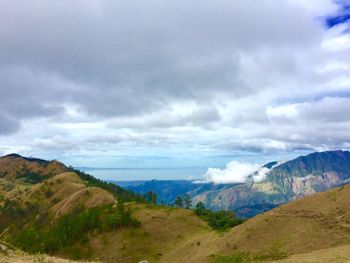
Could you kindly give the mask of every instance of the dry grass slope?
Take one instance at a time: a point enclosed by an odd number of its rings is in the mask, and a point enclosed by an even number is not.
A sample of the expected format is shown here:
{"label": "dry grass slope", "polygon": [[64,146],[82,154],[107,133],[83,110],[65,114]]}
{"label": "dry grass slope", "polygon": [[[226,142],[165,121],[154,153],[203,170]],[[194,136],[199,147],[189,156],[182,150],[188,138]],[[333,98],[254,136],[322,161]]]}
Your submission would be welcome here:
{"label": "dry grass slope", "polygon": [[28,172],[35,173],[39,174],[44,177],[47,177],[59,174],[68,171],[67,167],[63,164],[57,161],[44,161],[37,159],[30,159],[22,157],[18,155],[7,155],[9,156],[0,157],[0,178],[3,177],[9,179],[13,179],[24,174],[24,172]]}
{"label": "dry grass slope", "polygon": [[344,246],[339,246],[337,247],[319,250],[314,251],[309,253],[302,254],[298,254],[294,255],[282,260],[276,261],[274,262],[279,263],[349,263],[350,261],[350,245],[342,245]]}
{"label": "dry grass slope", "polygon": [[100,235],[93,238],[90,243],[94,256],[104,262],[138,262],[142,260],[147,260],[150,262],[203,262],[201,261],[189,261],[186,253],[174,253],[178,247],[187,246],[186,252],[195,255],[197,250],[203,250],[203,245],[208,241],[207,236],[214,237],[216,234],[211,231],[205,222],[198,218],[192,211],[183,209],[178,209],[166,207],[157,207],[132,203],[126,204],[132,211],[132,215],[138,219],[141,223],[140,227],[136,228],[125,228],[112,232]]}
{"label": "dry grass slope", "polygon": [[252,253],[263,254],[272,251],[278,253],[285,253],[289,255],[304,253],[316,250],[330,248],[338,246],[350,244],[350,184],[342,187],[334,189],[297,200],[250,219],[245,223],[237,227],[218,240],[221,248],[219,249],[220,253],[229,254],[239,250]]}

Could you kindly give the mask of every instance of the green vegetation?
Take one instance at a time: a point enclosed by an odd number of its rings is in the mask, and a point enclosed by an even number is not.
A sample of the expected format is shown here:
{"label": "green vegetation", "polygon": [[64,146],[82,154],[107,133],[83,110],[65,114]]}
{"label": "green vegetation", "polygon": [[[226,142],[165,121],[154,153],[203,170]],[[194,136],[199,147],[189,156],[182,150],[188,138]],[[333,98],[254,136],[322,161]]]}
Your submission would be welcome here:
{"label": "green vegetation", "polygon": [[38,213],[38,207],[36,204],[28,203],[26,207],[23,208],[17,201],[13,200],[6,199],[3,206],[1,207],[0,208],[0,231],[4,230],[9,224],[20,226],[24,223],[26,219],[31,217]]}
{"label": "green vegetation", "polygon": [[241,252],[237,252],[233,254],[228,256],[218,255],[212,255],[211,257],[212,263],[246,263],[263,262],[275,260],[279,260],[287,257],[287,254],[279,247],[272,246],[266,253],[262,254],[257,254],[255,255],[247,253]]}
{"label": "green vegetation", "polygon": [[12,227],[12,232],[14,232],[8,240],[12,244],[26,251],[34,253],[41,252],[52,253],[68,247],[76,245],[78,243],[83,244],[88,241],[89,236],[97,232],[112,231],[120,227],[131,226],[137,226],[141,223],[133,218],[132,219],[130,210],[125,210],[123,203],[119,202],[116,208],[110,205],[96,207],[85,210],[83,206],[78,206],[73,212],[62,217],[52,226],[43,229],[43,223],[36,222],[32,225],[23,229],[17,227]]}
{"label": "green vegetation", "polygon": [[192,204],[191,198],[189,194],[185,194],[183,198],[184,206],[186,209],[190,209],[191,208],[191,204]]}
{"label": "green vegetation", "polygon": [[149,191],[145,193],[143,197],[146,201],[147,202],[151,204],[156,205],[157,203],[157,195],[156,193],[152,191]]}
{"label": "green vegetation", "polygon": [[31,171],[26,171],[20,176],[24,178],[25,183],[36,184],[41,182],[46,178],[38,173],[30,172]]}
{"label": "green vegetation", "polygon": [[177,196],[174,202],[174,205],[178,208],[183,208],[190,209],[191,207],[192,202],[191,199],[190,195],[186,193],[182,196]]}
{"label": "green vegetation", "polygon": [[235,213],[231,211],[222,210],[217,212],[214,212],[205,208],[203,202],[200,202],[196,204],[195,213],[200,217],[206,221],[208,222],[209,226],[216,230],[223,231],[238,225],[244,222],[245,221],[241,219],[237,217],[236,217]]}
{"label": "green vegetation", "polygon": [[176,204],[174,205],[178,208],[183,208],[183,200],[181,196],[177,196],[177,197],[174,203]]}

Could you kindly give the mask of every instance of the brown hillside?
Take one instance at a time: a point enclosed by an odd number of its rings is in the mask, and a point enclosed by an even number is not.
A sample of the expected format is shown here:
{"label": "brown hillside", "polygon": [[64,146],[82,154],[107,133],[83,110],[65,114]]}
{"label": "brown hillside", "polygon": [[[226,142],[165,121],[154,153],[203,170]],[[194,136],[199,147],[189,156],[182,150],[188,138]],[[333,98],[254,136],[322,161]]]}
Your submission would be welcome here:
{"label": "brown hillside", "polygon": [[[211,230],[206,223],[195,215],[193,211],[184,209],[178,209],[171,207],[152,206],[133,203],[130,203],[126,206],[132,210],[132,215],[141,222],[140,226],[136,228],[123,228],[119,229],[114,232],[106,233],[93,237],[89,244],[93,253],[92,257],[108,263],[122,262],[125,263],[136,263],[142,260],[148,260],[148,262],[203,262],[210,254],[210,246],[219,235]],[[186,249],[177,250],[177,248],[185,246]]]}
{"label": "brown hillside", "polygon": [[30,158],[26,158],[16,154],[13,154],[1,157],[0,158],[0,178],[6,178],[11,179],[18,178],[24,176],[27,172],[34,173],[46,177],[50,177],[68,171],[68,168],[63,164],[57,161],[45,161],[38,159]]}
{"label": "brown hillside", "polygon": [[67,172],[55,176],[41,183],[34,185],[27,194],[27,200],[33,202],[39,203],[42,207],[46,207],[50,211],[57,217],[66,214],[70,212],[79,205],[83,205],[85,208],[89,208],[101,205],[110,204],[114,204],[116,201],[112,194],[100,188],[94,187],[87,187],[84,182],[80,179],[78,175],[72,172]]}
{"label": "brown hillside", "polygon": [[318,193],[308,197],[297,200],[250,219],[245,223],[233,229],[218,241],[220,253],[230,254],[237,250],[261,254],[268,253],[272,250],[277,250],[291,255],[348,244],[350,244],[350,185],[346,185],[323,193]]}

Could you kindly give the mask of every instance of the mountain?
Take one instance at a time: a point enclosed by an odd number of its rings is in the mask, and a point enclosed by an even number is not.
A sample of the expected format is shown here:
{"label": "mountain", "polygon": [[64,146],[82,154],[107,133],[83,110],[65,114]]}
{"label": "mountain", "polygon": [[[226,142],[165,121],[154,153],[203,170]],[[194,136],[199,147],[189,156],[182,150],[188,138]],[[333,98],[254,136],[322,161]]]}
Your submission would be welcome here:
{"label": "mountain", "polygon": [[130,184],[124,187],[142,195],[149,191],[153,191],[157,193],[158,203],[172,204],[177,196],[183,195],[187,193],[193,196],[212,190],[220,190],[227,189],[235,184],[222,184],[204,183],[200,183],[195,181],[189,180],[152,180],[150,181],[146,181],[142,183],[136,184]]}
{"label": "mountain", "polygon": [[[303,197],[252,218],[242,224],[224,232],[215,231],[201,218],[193,210],[147,204],[138,196],[122,188],[107,183],[63,165],[65,172],[54,173],[51,169],[52,161],[33,160],[19,156],[6,156],[7,163],[1,169],[8,171],[7,175],[0,178],[0,237],[5,243],[0,242],[0,258],[10,262],[68,262],[59,258],[92,260],[99,262],[140,262],[144,260],[151,262],[210,262],[214,263],[231,262],[292,262],[345,262],[350,260],[350,207],[348,201],[350,197],[350,185]],[[19,173],[9,177],[10,172],[22,169],[22,163],[36,167],[37,174],[42,179],[38,182],[26,181],[25,175]],[[244,185],[231,186],[217,191],[225,191],[235,188],[241,189]],[[40,256],[24,254],[18,248],[31,254],[40,253]],[[21,170],[28,175],[28,168]],[[3,244],[9,245],[11,249],[4,248]],[[348,154],[337,153],[343,157]],[[41,254],[50,253],[50,257]]]}
{"label": "mountain", "polygon": [[273,169],[268,175],[266,180],[272,183],[280,191],[286,193],[284,194],[298,197],[308,195],[315,192],[323,191],[331,187],[343,184],[350,181],[350,152],[346,151],[329,151],[327,152],[315,153],[305,156],[301,156],[293,160],[280,165]]}
{"label": "mountain", "polygon": [[348,183],[350,179],[350,151],[338,151],[316,152],[305,156],[301,156],[295,159],[279,165],[277,162],[270,162],[262,167],[270,169],[265,179],[260,182],[254,182],[250,180],[246,183],[242,184],[232,184],[218,185],[210,183],[206,184],[199,184],[189,181],[159,181],[155,180],[128,187],[130,189],[143,195],[146,191],[155,191],[158,195],[160,200],[171,202],[175,199],[177,195],[189,194],[192,198],[194,204],[200,201],[204,203],[206,207],[215,210],[233,210],[241,217],[249,218],[292,200]]}

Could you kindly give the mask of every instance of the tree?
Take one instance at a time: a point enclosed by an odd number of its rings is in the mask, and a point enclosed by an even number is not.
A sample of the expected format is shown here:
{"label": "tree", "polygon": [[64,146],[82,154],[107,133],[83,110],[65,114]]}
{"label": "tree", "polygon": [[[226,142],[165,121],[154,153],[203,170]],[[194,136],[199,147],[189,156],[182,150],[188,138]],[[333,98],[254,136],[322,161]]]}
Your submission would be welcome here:
{"label": "tree", "polygon": [[154,191],[151,199],[151,203],[154,205],[158,204],[157,203],[157,195]]}
{"label": "tree", "polygon": [[149,191],[144,194],[144,198],[148,203],[156,205],[157,203],[157,195],[156,193],[152,191]]}
{"label": "tree", "polygon": [[175,206],[179,208],[182,208],[183,206],[183,200],[181,196],[177,196],[176,200],[175,201]]}
{"label": "tree", "polygon": [[192,203],[191,198],[189,194],[185,194],[183,200],[184,200],[184,204],[186,209],[190,209]]}
{"label": "tree", "polygon": [[203,202],[201,201],[196,204],[195,213],[200,216],[205,214],[206,212],[206,210]]}
{"label": "tree", "polygon": [[201,201],[196,204],[195,211],[196,215],[197,215],[208,222],[209,226],[213,228],[214,229],[221,231],[225,231],[227,229],[231,228],[244,222],[243,220],[237,217],[236,216],[234,212],[230,211],[223,210],[216,212],[214,212],[205,208],[204,204]]}

